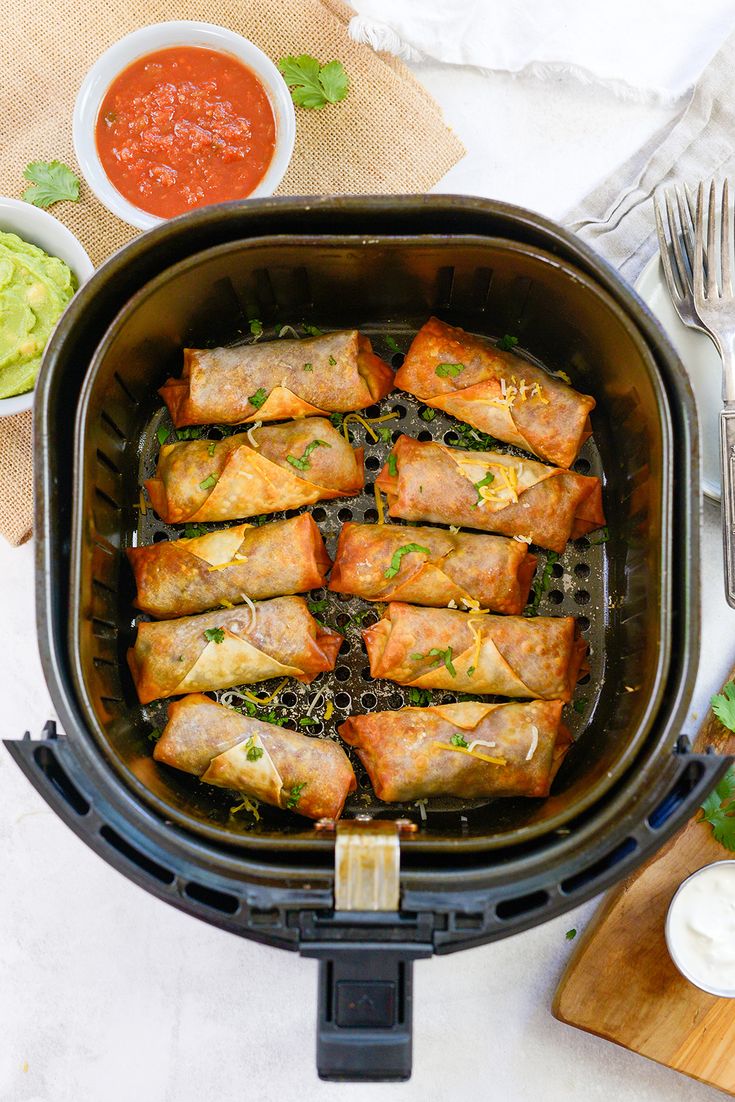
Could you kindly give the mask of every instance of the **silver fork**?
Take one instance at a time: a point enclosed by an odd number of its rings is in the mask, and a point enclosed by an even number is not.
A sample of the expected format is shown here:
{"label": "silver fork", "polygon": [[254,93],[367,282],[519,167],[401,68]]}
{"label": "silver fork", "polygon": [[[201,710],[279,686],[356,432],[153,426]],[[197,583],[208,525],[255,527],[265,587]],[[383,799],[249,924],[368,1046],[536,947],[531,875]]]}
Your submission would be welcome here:
{"label": "silver fork", "polygon": [[[729,184],[727,178],[722,183],[721,198],[718,211],[716,183],[711,180],[706,218],[704,207],[704,183],[699,183],[697,193],[693,274],[694,306],[701,323],[717,347],[723,362],[723,408],[720,414],[720,456],[722,491],[722,512],[725,594],[729,605],[735,609],[735,294],[733,290],[733,247]],[[719,226],[719,265],[717,252],[718,222]],[[705,220],[707,264],[705,268]]]}
{"label": "silver fork", "polygon": [[696,211],[695,200],[685,183],[681,188],[676,186],[663,190],[663,199],[669,235],[667,239],[661,207],[661,200],[658,195],[654,195],[654,210],[661,261],[667,286],[674,306],[681,320],[686,326],[706,332],[695,309],[692,276],[694,261],[694,246]]}

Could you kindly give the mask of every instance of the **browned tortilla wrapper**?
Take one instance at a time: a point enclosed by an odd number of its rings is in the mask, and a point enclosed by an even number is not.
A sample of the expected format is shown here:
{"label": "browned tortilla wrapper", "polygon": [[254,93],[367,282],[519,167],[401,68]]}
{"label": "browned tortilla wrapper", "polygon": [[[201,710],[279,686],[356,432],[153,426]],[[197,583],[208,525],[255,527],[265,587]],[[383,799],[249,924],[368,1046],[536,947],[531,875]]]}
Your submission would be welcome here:
{"label": "browned tortilla wrapper", "polygon": [[332,740],[314,738],[242,715],[199,694],[192,694],[168,705],[168,721],[155,747],[154,757],[157,761],[200,777],[207,783],[236,790],[276,807],[286,808],[311,819],[339,818],[348,794],[357,788],[354,772],[344,750]]}
{"label": "browned tortilla wrapper", "polygon": [[[215,423],[237,424],[358,410],[377,402],[390,392],[394,384],[394,372],[374,353],[369,339],[355,330],[328,333],[309,339],[277,340],[209,350],[185,349],[183,371],[181,379],[169,379],[159,392],[166,402],[175,426]],[[253,405],[251,398],[264,390],[267,396],[261,404]]]}
{"label": "browned tortilla wrapper", "polygon": [[580,638],[574,617],[524,617],[468,613],[447,609],[428,609],[401,603],[390,603],[383,619],[363,631],[373,677],[390,679],[404,685],[477,694],[493,694],[524,699],[533,698],[570,700],[586,654],[586,643]]}
{"label": "browned tortilla wrapper", "polygon": [[[303,506],[322,500],[355,495],[362,490],[364,482],[363,449],[354,450],[328,420],[314,417],[253,429],[216,442],[197,440],[174,443],[161,447],[156,474],[145,483],[156,513],[167,523],[230,520]],[[323,441],[304,459],[306,448],[316,441]],[[305,470],[289,462],[289,458],[307,463]]]}
{"label": "browned tortilla wrapper", "polygon": [[392,802],[447,795],[463,798],[512,796],[547,797],[554,776],[572,740],[561,722],[561,701],[536,701],[529,703],[489,704],[474,702],[352,716],[338,729],[342,738],[357,750],[379,799]]}
{"label": "browned tortilla wrapper", "polygon": [[137,588],[136,607],[159,619],[195,614],[220,605],[239,605],[247,597],[254,600],[306,591],[323,585],[330,560],[317,525],[309,513],[256,527],[248,524],[212,531],[194,538],[165,541],[126,550],[134,574]]}
{"label": "browned tortilla wrapper", "polygon": [[[252,608],[247,605],[174,620],[139,623],[135,645],[128,652],[128,661],[141,704],[159,698],[230,687],[280,676],[310,682],[321,672],[333,669],[342,639],[341,635],[317,623],[303,598],[291,596],[260,602]],[[224,634],[219,642],[206,636],[205,632],[220,629]]]}
{"label": "browned tortilla wrapper", "polygon": [[511,352],[501,350],[488,339],[475,336],[432,317],[417,333],[395,378],[396,386],[418,397],[427,404],[444,411],[498,439],[517,446],[556,465],[568,468],[574,462],[583,443],[591,434],[589,414],[596,404],[591,396],[579,393],[563,381]]}
{"label": "browned tortilla wrapper", "polygon": [[[387,463],[374,483],[388,498],[390,515],[413,521],[431,521],[473,528],[527,539],[540,546],[562,553],[569,539],[584,535],[605,523],[599,479],[493,451],[467,451],[428,441],[420,442],[404,435],[393,446],[396,474],[392,475]],[[493,481],[478,488],[478,484],[491,475]]]}
{"label": "browned tortilla wrapper", "polygon": [[[372,601],[403,601],[426,606],[441,607],[450,604],[460,609],[485,608],[504,613],[520,613],[526,605],[536,560],[525,543],[496,536],[422,527],[347,523],[342,527],[329,583],[330,590],[353,594]],[[412,544],[426,549],[400,554],[401,549]],[[391,577],[393,557],[399,553],[397,574]]]}

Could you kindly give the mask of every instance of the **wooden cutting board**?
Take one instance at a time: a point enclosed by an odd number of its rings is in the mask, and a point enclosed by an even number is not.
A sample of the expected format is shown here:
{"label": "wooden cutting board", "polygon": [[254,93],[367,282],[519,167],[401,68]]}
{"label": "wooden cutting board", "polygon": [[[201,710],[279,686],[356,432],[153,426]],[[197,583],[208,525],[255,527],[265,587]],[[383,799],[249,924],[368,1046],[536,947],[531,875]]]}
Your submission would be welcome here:
{"label": "wooden cutting board", "polygon": [[[707,995],[684,979],[673,965],[664,940],[664,921],[671,898],[683,878],[709,862],[734,856],[714,840],[711,827],[694,817],[665,847],[608,896],[584,934],[563,975],[553,1001],[552,1012],[557,1019],[600,1036],[735,1096],[735,1001]],[[702,752],[708,745],[723,753],[735,754],[735,737],[710,712],[697,737],[695,748]]]}

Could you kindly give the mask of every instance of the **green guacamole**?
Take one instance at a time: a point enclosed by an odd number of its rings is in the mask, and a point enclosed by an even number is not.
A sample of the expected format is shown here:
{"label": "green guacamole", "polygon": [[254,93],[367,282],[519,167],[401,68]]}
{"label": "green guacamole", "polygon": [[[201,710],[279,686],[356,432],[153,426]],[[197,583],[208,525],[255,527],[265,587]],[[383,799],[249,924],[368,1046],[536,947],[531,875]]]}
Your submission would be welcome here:
{"label": "green guacamole", "polygon": [[35,382],[44,348],[55,324],[76,290],[76,281],[70,269],[64,262],[13,234],[0,231],[0,399],[20,394],[31,389]]}

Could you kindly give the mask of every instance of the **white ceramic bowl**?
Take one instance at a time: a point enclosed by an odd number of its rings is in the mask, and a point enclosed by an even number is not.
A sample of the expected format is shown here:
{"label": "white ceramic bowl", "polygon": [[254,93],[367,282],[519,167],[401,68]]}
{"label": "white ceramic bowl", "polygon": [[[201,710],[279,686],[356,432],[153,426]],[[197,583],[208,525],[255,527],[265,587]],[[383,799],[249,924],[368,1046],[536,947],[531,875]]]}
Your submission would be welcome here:
{"label": "white ceramic bowl", "polygon": [[275,116],[276,136],[273,158],[264,176],[248,198],[268,196],[273,193],[285,174],[293,152],[296,128],[293,101],[283,78],[271,60],[249,40],[223,27],[197,21],[172,21],[144,26],[122,38],[101,55],[86,75],[76,98],[73,119],[73,137],[76,156],[87,184],[107,209],[127,223],[141,229],[150,229],[165,220],[133,205],[111,183],[99,159],[95,137],[95,128],[100,105],[110,85],[120,72],[141,56],[177,45],[200,46],[235,56],[255,73],[266,89]]}
{"label": "white ceramic bowl", "polygon": [[[0,196],[0,231],[14,233],[24,240],[43,249],[49,255],[58,257],[68,265],[80,286],[94,273],[94,267],[88,255],[78,240],[65,226],[49,213],[24,201]],[[0,417],[10,416],[31,409],[33,402],[33,389],[18,396],[0,399]]]}
{"label": "white ceramic bowl", "polygon": [[712,870],[722,866],[735,867],[735,860],[724,859],[704,866],[694,872],[684,879],[673,896],[667,912],[665,927],[665,938],[670,957],[683,977],[704,992],[723,998],[735,998],[735,990],[709,985],[688,968],[677,951],[672,928],[672,914],[676,909],[683,892],[692,881],[700,877],[709,875]]}

